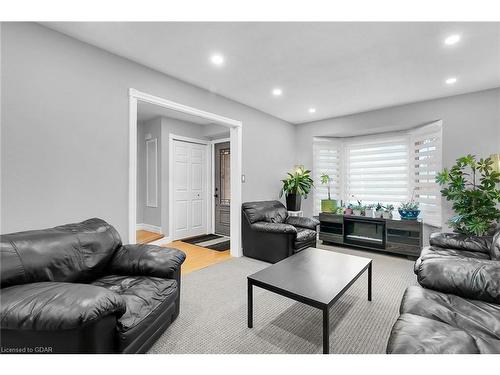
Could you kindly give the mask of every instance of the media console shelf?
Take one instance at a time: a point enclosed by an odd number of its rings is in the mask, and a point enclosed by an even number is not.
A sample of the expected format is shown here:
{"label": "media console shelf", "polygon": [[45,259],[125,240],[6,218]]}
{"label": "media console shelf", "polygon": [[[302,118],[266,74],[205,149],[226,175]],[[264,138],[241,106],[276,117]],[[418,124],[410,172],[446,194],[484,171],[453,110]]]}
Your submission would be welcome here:
{"label": "media console shelf", "polygon": [[380,250],[414,257],[418,257],[422,248],[423,238],[423,224],[421,220],[413,221],[409,220],[374,218],[351,215],[342,215],[326,213],[320,213],[319,217],[320,223],[319,239],[325,242],[342,245],[348,245],[373,250]]}

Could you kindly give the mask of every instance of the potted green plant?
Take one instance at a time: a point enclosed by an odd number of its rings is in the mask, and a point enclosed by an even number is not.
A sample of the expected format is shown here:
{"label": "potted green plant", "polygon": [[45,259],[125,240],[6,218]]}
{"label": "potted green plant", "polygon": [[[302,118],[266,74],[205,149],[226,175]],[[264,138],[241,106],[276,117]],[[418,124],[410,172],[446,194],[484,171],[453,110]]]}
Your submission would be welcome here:
{"label": "potted green plant", "polygon": [[375,205],[375,217],[378,218],[382,218],[383,216],[384,207],[380,202]]}
{"label": "potted green plant", "polygon": [[332,199],[331,198],[331,179],[329,175],[325,173],[323,173],[320,178],[322,184],[327,186],[328,195],[328,199],[322,199],[321,202],[321,212],[336,212],[337,210],[337,201]]}
{"label": "potted green plant", "polygon": [[394,205],[390,204],[389,204],[385,206],[383,211],[382,213],[382,217],[385,219],[392,219],[393,215],[392,216],[392,212],[394,209]]}
{"label": "potted green plant", "polygon": [[353,215],[358,216],[362,216],[364,208],[361,201],[359,199],[356,204],[352,206],[353,214]]}
{"label": "potted green plant", "polygon": [[417,220],[418,216],[420,213],[419,207],[419,203],[412,200],[410,201],[401,203],[400,208],[399,206],[398,211],[402,220]]}
{"label": "potted green plant", "polygon": [[375,205],[371,204],[369,204],[365,206],[365,216],[368,217],[373,218],[374,216],[374,211]]}
{"label": "potted green plant", "polygon": [[500,220],[500,210],[497,205],[500,203],[500,190],[496,187],[500,182],[500,173],[494,170],[492,160],[489,158],[477,160],[475,155],[469,155],[456,159],[456,164],[449,169],[445,169],[436,175],[436,180],[443,188],[440,193],[448,200],[452,202],[452,207],[456,214],[449,219],[448,223],[455,231],[463,234],[480,236],[488,234],[494,224]]}
{"label": "potted green plant", "polygon": [[418,216],[420,212],[419,207],[419,203],[415,201],[415,194],[416,188],[414,188],[412,192],[412,195],[410,201],[404,202],[401,203],[399,209],[398,207],[398,211],[402,220],[417,220]]}
{"label": "potted green plant", "polygon": [[352,215],[353,213],[353,206],[352,204],[348,204],[344,211],[344,214],[347,215]]}
{"label": "potted green plant", "polygon": [[301,205],[301,197],[303,196],[307,199],[307,195],[314,186],[313,181],[310,175],[311,171],[301,167],[296,169],[293,173],[288,173],[286,178],[281,181],[283,185],[280,194],[280,198],[284,194],[286,198],[287,211],[300,211]]}

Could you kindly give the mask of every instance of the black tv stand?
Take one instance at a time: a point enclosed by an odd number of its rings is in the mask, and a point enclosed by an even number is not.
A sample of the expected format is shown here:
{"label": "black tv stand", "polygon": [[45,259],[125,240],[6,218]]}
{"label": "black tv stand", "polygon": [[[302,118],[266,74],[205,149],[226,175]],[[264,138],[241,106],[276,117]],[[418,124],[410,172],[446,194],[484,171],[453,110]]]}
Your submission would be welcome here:
{"label": "black tv stand", "polygon": [[363,216],[330,214],[331,213],[320,213],[319,217],[320,223],[319,239],[325,242],[340,245],[352,246],[372,250],[385,251],[414,257],[418,257],[422,248],[423,230],[423,224],[421,220],[414,221],[395,219],[372,218]]}

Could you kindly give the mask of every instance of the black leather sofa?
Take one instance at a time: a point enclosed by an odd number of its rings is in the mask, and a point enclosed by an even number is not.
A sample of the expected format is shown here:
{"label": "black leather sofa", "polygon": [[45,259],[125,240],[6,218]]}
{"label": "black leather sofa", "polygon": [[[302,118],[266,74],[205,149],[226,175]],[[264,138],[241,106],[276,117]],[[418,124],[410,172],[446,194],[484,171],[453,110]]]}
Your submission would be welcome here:
{"label": "black leather sofa", "polygon": [[400,316],[394,325],[388,343],[387,352],[411,354],[416,353],[500,353],[500,230],[492,237],[466,237],[460,234],[442,233],[433,234],[430,239],[430,246],[423,249],[420,257],[415,264],[415,271],[420,286],[411,286],[405,291],[400,308]]}
{"label": "black leather sofa", "polygon": [[105,221],[95,218],[79,223],[60,226],[50,229],[29,231],[2,235],[0,241],[1,278],[0,301],[0,317],[1,321],[0,344],[3,353],[34,353],[42,351],[56,353],[140,353],[146,351],[179,314],[181,265],[185,259],[185,254],[179,250],[147,245],[122,245],[118,232]]}
{"label": "black leather sofa", "polygon": [[318,220],[309,218],[290,216],[284,205],[278,201],[260,201],[243,203],[242,208],[242,239],[243,253],[245,256],[261,260],[272,263],[275,263],[304,249],[310,247],[314,247],[316,243]]}

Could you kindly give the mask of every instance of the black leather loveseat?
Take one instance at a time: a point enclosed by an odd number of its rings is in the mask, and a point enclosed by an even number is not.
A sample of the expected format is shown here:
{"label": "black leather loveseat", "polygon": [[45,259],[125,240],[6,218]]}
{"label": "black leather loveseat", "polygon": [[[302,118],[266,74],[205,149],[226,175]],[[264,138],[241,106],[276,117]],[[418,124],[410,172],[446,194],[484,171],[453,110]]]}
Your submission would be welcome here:
{"label": "black leather loveseat", "polygon": [[102,219],[91,219],[80,223],[64,225],[50,229],[38,230],[2,235],[0,243],[1,277],[0,302],[0,317],[1,321],[0,342],[2,352],[21,353],[39,352],[70,353],[128,353],[145,352],[179,314],[180,288],[180,268],[186,256],[179,250],[147,245],[123,245],[117,231]]}
{"label": "black leather loveseat", "polygon": [[444,233],[437,233],[431,236],[429,247],[423,249],[415,265],[415,270],[420,286],[411,286],[405,291],[400,308],[401,315],[393,327],[387,347],[387,353],[500,353],[500,230],[492,237],[467,237],[458,234]]}
{"label": "black leather loveseat", "polygon": [[319,221],[315,219],[301,217],[289,216],[285,207],[280,201],[261,201],[243,203],[242,208],[242,237],[243,253],[245,256],[261,260],[272,263],[275,263],[308,247],[315,246],[316,242],[317,228]]}

